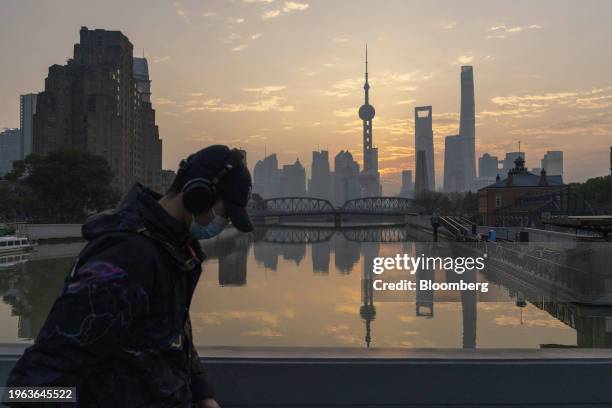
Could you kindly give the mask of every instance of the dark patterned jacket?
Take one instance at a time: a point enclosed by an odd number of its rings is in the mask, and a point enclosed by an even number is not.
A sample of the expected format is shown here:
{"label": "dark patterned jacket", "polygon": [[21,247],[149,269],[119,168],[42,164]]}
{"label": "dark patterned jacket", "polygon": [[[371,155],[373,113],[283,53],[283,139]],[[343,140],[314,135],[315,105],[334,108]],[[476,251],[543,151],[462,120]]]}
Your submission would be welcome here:
{"label": "dark patterned jacket", "polygon": [[193,402],[212,396],[212,391],[193,345],[189,309],[192,296],[201,272],[201,263],[204,257],[199,244],[190,237],[188,229],[168,214],[157,202],[159,195],[136,184],[116,209],[96,215],[83,225],[83,235],[89,242],[79,256],[33,345],[27,349],[10,374],[7,386],[76,386],[80,407],[190,407]]}

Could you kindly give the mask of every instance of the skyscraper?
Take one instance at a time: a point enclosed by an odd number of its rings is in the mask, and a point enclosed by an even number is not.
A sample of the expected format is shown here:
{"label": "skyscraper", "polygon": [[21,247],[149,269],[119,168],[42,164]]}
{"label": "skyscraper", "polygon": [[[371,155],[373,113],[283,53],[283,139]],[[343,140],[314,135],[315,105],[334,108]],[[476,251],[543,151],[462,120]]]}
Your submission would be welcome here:
{"label": "skyscraper", "polygon": [[286,197],[301,197],[306,196],[306,174],[305,169],[300,163],[299,159],[296,159],[295,163],[290,165],[283,165],[280,181],[281,196]]}
{"label": "skyscraper", "polygon": [[[434,156],[432,118],[432,106],[423,106],[421,107],[416,107],[414,113],[415,135],[415,154],[418,158],[418,151],[424,151],[426,164],[424,168],[427,174],[427,185],[423,186],[427,191],[435,191],[435,179]],[[415,162],[415,173],[417,178],[420,176]]]}
{"label": "skyscraper", "polygon": [[464,184],[463,157],[460,152],[463,146],[463,138],[459,135],[454,135],[445,137],[444,175],[444,191],[448,193],[453,192],[460,192],[464,190]]}
{"label": "skyscraper", "polygon": [[479,167],[478,176],[480,178],[491,178],[489,177],[495,178],[499,172],[498,167],[498,163],[499,161],[497,156],[493,156],[485,152],[478,160],[478,169]]}
{"label": "skyscraper", "polygon": [[263,160],[258,160],[254,167],[253,176],[254,181],[253,186],[253,193],[259,194],[262,198],[272,198],[280,196],[280,183],[281,171],[278,167],[278,162],[276,154],[267,155]]}
{"label": "skyscraper", "polygon": [[22,135],[20,129],[6,129],[0,133],[0,178],[13,169],[13,162],[22,159],[21,148],[22,150]]}
{"label": "skyscraper", "polygon": [[368,71],[367,44],[366,47],[365,74],[364,93],[365,91],[365,102],[359,109],[359,116],[363,123],[363,169],[360,176],[361,192],[362,197],[380,196],[382,192],[380,181],[380,176],[378,170],[378,152],[377,148],[373,148],[372,121],[375,115],[375,109],[369,102],[369,91],[370,87],[368,81]]}
{"label": "skyscraper", "polygon": [[414,193],[414,189],[412,177],[412,170],[402,170],[402,182],[401,189],[399,195],[400,197],[409,198],[413,198]]}
{"label": "skyscraper", "polygon": [[427,166],[426,152],[423,150],[419,150],[417,153],[416,159],[415,194],[415,198],[421,197],[425,192],[430,191],[429,186],[428,175],[426,170]]}
{"label": "skyscraper", "polygon": [[334,166],[333,185],[334,205],[341,206],[348,200],[360,197],[360,180],[359,165],[353,158],[352,154],[348,151],[340,151],[335,157]]}
{"label": "skyscraper", "polygon": [[21,156],[24,158],[31,154],[33,149],[33,123],[34,115],[36,112],[36,108],[37,94],[29,93],[31,94],[20,95],[20,128],[22,136]]}
{"label": "skyscraper", "polygon": [[474,87],[473,70],[472,66],[461,66],[461,98],[460,121],[460,129],[459,133],[462,139],[463,148],[464,186],[461,190],[473,190],[473,182],[476,177],[475,162],[475,106]]}
{"label": "skyscraper", "polygon": [[541,168],[545,170],[548,175],[563,175],[563,151],[547,151],[542,160],[541,161]]}
{"label": "skyscraper", "polygon": [[332,201],[331,192],[331,178],[329,160],[329,155],[328,151],[324,150],[322,151],[313,151],[312,154],[311,178],[308,183],[308,195],[311,197],[320,198]]}
{"label": "skyscraper", "polygon": [[157,191],[161,191],[162,187],[161,175],[162,159],[162,142],[159,137],[159,132],[158,127],[155,123],[155,111],[152,107],[150,96],[151,96],[149,72],[147,59],[143,58],[133,58],[133,75],[136,87],[140,95],[141,102],[138,107],[137,117],[140,117],[140,121],[137,125],[137,131],[140,135],[141,147],[145,156],[141,164],[141,173],[139,177],[139,181]]}
{"label": "skyscraper", "polygon": [[52,65],[45,81],[45,90],[37,96],[37,111],[34,117],[33,152],[46,155],[49,151],[61,148],[83,149],[105,158],[114,172],[113,187],[120,192],[125,192],[135,180],[141,181],[158,190],[161,185],[161,143],[155,123],[155,115],[150,103],[148,68],[145,60],[140,59],[134,68],[133,47],[128,38],[119,31],[92,30],[82,27],[80,31],[80,42],[74,46],[74,55],[64,66]]}

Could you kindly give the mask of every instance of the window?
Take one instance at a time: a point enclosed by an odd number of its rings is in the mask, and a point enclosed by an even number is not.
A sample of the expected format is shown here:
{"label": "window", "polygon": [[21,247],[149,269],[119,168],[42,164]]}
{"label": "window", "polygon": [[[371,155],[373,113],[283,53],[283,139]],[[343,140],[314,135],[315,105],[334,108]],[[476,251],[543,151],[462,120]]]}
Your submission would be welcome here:
{"label": "window", "polygon": [[500,194],[496,194],[495,197],[495,208],[498,208],[502,207],[502,195]]}

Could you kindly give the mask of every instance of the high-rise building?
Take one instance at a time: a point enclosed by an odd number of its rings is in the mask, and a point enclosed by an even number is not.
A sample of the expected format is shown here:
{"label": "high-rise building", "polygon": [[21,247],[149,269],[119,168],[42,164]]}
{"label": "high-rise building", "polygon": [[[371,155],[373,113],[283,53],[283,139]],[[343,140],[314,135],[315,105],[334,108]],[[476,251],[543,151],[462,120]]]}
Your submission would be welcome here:
{"label": "high-rise building", "polygon": [[503,161],[502,166],[502,170],[501,174],[502,178],[506,176],[510,170],[514,169],[515,165],[515,161],[521,156],[523,161],[526,161],[526,156],[524,152],[514,151],[516,152],[507,152]]}
{"label": "high-rise building", "polygon": [[451,136],[446,136],[445,140],[444,173],[444,192],[459,192],[464,191],[465,184],[464,179],[465,174],[463,170],[464,168],[463,155],[460,153],[463,146],[463,138],[459,135],[455,135]]}
{"label": "high-rise building", "polygon": [[399,195],[400,197],[409,198],[413,198],[414,194],[414,189],[412,177],[412,170],[402,170],[402,182],[401,189]]}
{"label": "high-rise building", "polygon": [[253,192],[264,198],[272,198],[280,196],[280,185],[281,171],[278,167],[278,160],[276,154],[271,154],[256,162],[253,173]]}
{"label": "high-rise building", "polygon": [[478,176],[480,178],[495,178],[499,173],[498,165],[499,161],[497,156],[493,156],[488,154],[489,153],[484,153],[478,160],[478,169],[479,167]]}
{"label": "high-rise building", "polygon": [[367,44],[366,46],[365,75],[364,91],[365,93],[365,99],[364,103],[359,109],[359,117],[363,122],[363,169],[360,176],[361,192],[361,197],[367,197],[380,196],[382,192],[380,181],[380,176],[378,170],[378,149],[373,147],[372,120],[375,115],[375,109],[369,102],[369,91],[370,87],[368,81],[368,71]]}
{"label": "high-rise building", "polygon": [[135,82],[141,101],[136,115],[140,120],[137,126],[137,131],[140,135],[140,143],[141,141],[144,156],[141,165],[141,173],[139,177],[139,181],[157,191],[161,190],[162,142],[159,137],[159,132],[158,127],[155,123],[155,111],[152,107],[150,95],[151,95],[148,63],[145,58],[133,58],[133,75]]}
{"label": "high-rise building", "polygon": [[334,204],[341,207],[346,201],[360,197],[360,173],[359,165],[353,158],[352,154],[348,151],[340,151],[335,157],[334,165],[333,184]]}
{"label": "high-rise building", "polygon": [[168,170],[164,169],[161,172],[161,184],[159,192],[164,194],[168,191],[176,176],[176,172],[172,170]]}
{"label": "high-rise building", "polygon": [[29,93],[31,94],[20,95],[20,128],[22,136],[22,143],[21,152],[22,158],[24,158],[31,154],[33,150],[33,123],[34,115],[36,112],[36,106],[37,94]]}
{"label": "high-rise building", "polygon": [[563,151],[547,151],[542,160],[541,161],[541,168],[545,170],[548,175],[563,175]]}
{"label": "high-rise building", "polygon": [[417,153],[416,159],[415,192],[415,197],[418,198],[422,196],[426,192],[430,191],[427,170],[427,156],[425,151],[419,150]]}
{"label": "high-rise building", "polygon": [[320,198],[332,201],[331,190],[331,177],[329,161],[329,155],[328,151],[324,150],[322,151],[313,151],[312,154],[311,178],[308,183],[308,195],[311,197]]}
{"label": "high-rise building", "polygon": [[0,133],[0,177],[2,177],[13,169],[13,162],[22,159],[22,132],[18,129],[6,129]]}
{"label": "high-rise building", "polygon": [[142,181],[154,189],[159,189],[161,182],[161,143],[155,123],[155,115],[150,103],[150,88],[146,60],[140,59],[134,64],[133,47],[128,38],[119,31],[93,30],[82,27],[80,31],[80,42],[74,46],[74,56],[64,65],[52,65],[45,81],[45,90],[38,94],[34,119],[33,152],[46,155],[49,151],[61,148],[83,149],[105,158],[114,172],[113,188],[124,193],[134,181]]}
{"label": "high-rise building", "polygon": [[[425,168],[427,173],[427,183],[426,190],[431,191],[435,191],[435,177],[434,154],[433,138],[432,117],[432,106],[423,106],[421,107],[416,107],[414,112],[415,140],[415,153],[418,157],[418,151],[424,151],[426,164]],[[416,168],[416,161],[415,163],[415,171],[416,177],[420,177]]]}
{"label": "high-rise building", "polygon": [[460,121],[460,129],[459,133],[462,139],[463,148],[464,186],[462,190],[473,190],[473,182],[476,177],[475,148],[475,106],[474,87],[473,70],[472,66],[461,66],[461,98]]}
{"label": "high-rise building", "polygon": [[299,159],[296,159],[295,163],[290,165],[283,165],[280,181],[280,193],[282,197],[302,197],[306,196],[306,173],[305,169],[300,163]]}

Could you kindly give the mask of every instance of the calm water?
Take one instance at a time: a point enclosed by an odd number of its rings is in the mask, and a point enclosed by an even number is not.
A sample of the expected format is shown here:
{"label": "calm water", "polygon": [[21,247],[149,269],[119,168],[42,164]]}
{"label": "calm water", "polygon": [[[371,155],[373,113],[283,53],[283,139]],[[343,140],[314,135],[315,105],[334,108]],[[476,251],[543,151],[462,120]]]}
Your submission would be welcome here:
{"label": "calm water", "polygon": [[[568,303],[551,302],[544,293],[534,296],[529,284],[486,272],[461,277],[474,282],[490,282],[487,294],[471,292],[427,292],[398,294],[391,301],[378,294],[362,290],[372,257],[431,252],[433,243],[419,242],[424,237],[412,236],[398,229],[336,231],[313,228],[284,228],[275,230],[259,230],[252,236],[226,237],[203,245],[210,258],[204,264],[204,271],[195,295],[191,311],[196,345],[208,346],[337,346],[363,348],[369,342],[372,347],[427,347],[460,348],[465,347],[538,348],[544,345],[558,345],[588,347],[610,347],[612,343],[612,308],[586,307]],[[82,243],[43,244],[26,262],[10,265],[15,259],[0,259],[0,342],[31,341],[40,328]],[[436,271],[429,277],[438,283],[457,279],[444,271]],[[376,240],[401,242],[367,242]],[[524,285],[528,298],[521,292]]]}

